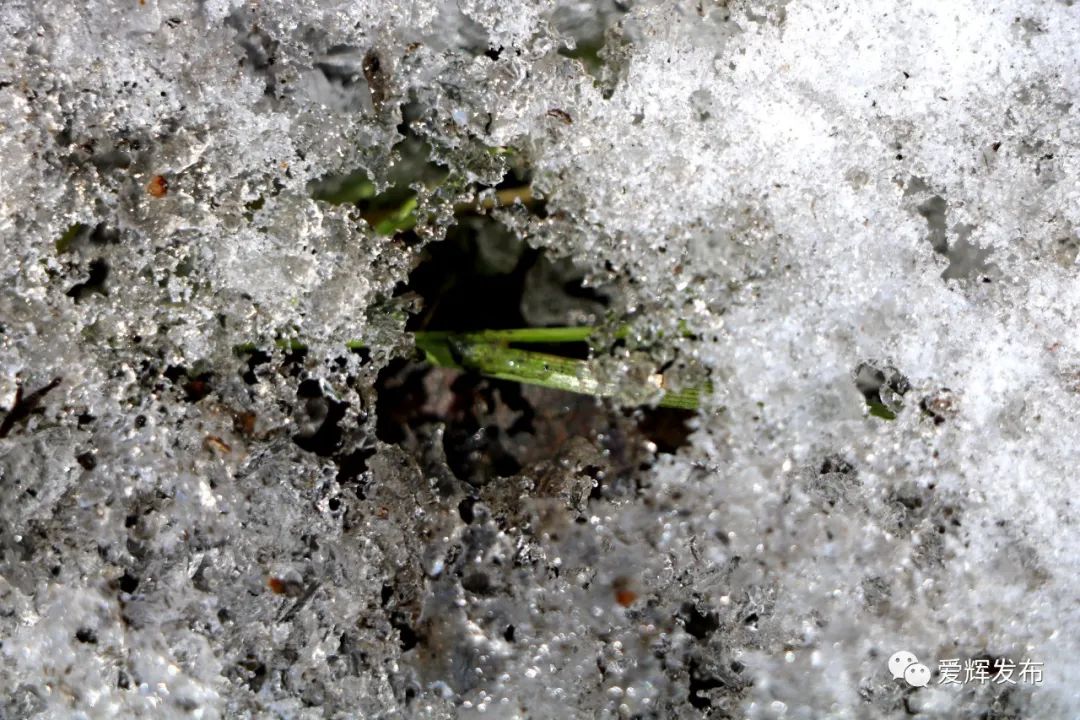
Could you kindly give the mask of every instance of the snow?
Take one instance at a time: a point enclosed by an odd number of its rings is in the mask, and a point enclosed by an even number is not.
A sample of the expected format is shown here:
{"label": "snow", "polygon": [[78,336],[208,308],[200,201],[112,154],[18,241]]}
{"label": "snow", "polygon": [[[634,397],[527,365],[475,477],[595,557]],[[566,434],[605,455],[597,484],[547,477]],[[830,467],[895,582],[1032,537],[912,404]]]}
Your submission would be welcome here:
{"label": "snow", "polygon": [[[775,0],[596,2],[200,2],[93,0],[83,4],[5,2],[0,23],[0,408],[62,378],[0,441],[0,717],[692,717],[708,711],[738,717],[1074,717],[1080,714],[1080,596],[1076,500],[1080,397],[1080,184],[1080,10],[1071,2],[861,2],[857,6]],[[587,470],[611,459],[584,448],[480,488],[473,522],[460,518],[458,504],[472,490],[452,477],[440,449],[420,457],[375,438],[378,372],[409,350],[403,331],[409,299],[393,293],[478,187],[495,185],[517,161],[526,164],[545,213],[496,212],[520,238],[575,266],[612,297],[611,317],[632,324],[630,346],[665,336],[650,358],[713,384],[688,445],[637,472],[637,494],[589,499]],[[416,245],[378,234],[351,209],[311,199],[314,182],[362,168],[380,190],[401,182],[405,123],[451,179],[422,191]],[[935,672],[941,658],[1029,658],[1046,664],[1042,684],[907,687],[884,664],[897,649],[910,650]],[[893,368],[909,383],[894,421],[872,415],[855,378],[861,364]],[[332,458],[297,444],[341,404],[343,434]],[[246,343],[268,351],[247,383]],[[365,456],[356,478],[340,467],[352,451]],[[156,175],[168,181],[164,198],[146,191]],[[533,318],[559,315],[534,297]],[[687,623],[699,615],[716,621],[706,633]],[[279,346],[303,337],[306,354]],[[615,375],[638,371],[617,357]],[[602,44],[595,60],[576,50]]]}

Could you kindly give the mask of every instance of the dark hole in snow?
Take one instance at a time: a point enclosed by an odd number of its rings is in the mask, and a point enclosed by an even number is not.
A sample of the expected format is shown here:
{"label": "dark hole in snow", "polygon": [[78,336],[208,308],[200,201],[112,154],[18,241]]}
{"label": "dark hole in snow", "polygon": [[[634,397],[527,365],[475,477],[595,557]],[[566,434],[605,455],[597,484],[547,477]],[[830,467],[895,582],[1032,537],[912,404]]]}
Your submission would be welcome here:
{"label": "dark hole in snow", "polygon": [[462,521],[467,524],[471,524],[475,518],[473,510],[477,500],[475,497],[466,497],[459,503],[458,507],[459,515]]}
{"label": "dark hole in snow", "polygon": [[229,673],[234,677],[238,678],[254,692],[258,692],[261,688],[266,678],[268,670],[266,664],[253,655],[249,654],[241,660],[237,662],[236,667]]}
{"label": "dark hole in snow", "polygon": [[[482,484],[493,477],[508,477],[519,473],[522,466],[509,449],[511,428],[504,428],[495,418],[489,420],[466,405],[453,423],[448,425],[444,434],[444,449],[447,463],[456,476],[473,484]],[[497,382],[496,387],[470,374],[462,374],[451,383],[451,392],[460,397],[476,397],[490,407],[500,403],[512,411],[522,412],[527,417],[533,409],[522,396],[519,387],[512,383]]]}
{"label": "dark hole in snow", "polygon": [[139,585],[139,579],[126,572],[119,580],[119,587],[122,592],[130,594],[135,592]]}
{"label": "dark hole in snow", "polygon": [[920,408],[925,416],[929,417],[936,425],[941,425],[958,413],[958,400],[955,394],[948,388],[941,388],[940,390],[925,396],[920,401]]}
{"label": "dark hole in snow", "polygon": [[821,475],[836,473],[845,474],[850,474],[854,473],[855,469],[853,465],[841,456],[836,454],[830,454],[824,458],[820,467],[819,471]]}
{"label": "dark hole in snow", "polygon": [[[927,239],[935,252],[948,258],[949,264],[942,273],[941,277],[946,280],[980,278],[987,282],[991,281],[989,275],[996,270],[989,260],[993,250],[973,244],[969,239],[977,227],[959,222],[950,229],[956,240],[950,244],[948,221],[948,203],[942,195],[936,193],[918,205],[915,210],[926,220],[928,228]],[[928,190],[929,186],[922,178],[912,177],[905,191],[906,194],[919,194]]]}
{"label": "dark hole in snow", "polygon": [[464,590],[478,595],[485,596],[493,594],[494,589],[489,577],[486,573],[478,572],[472,572],[464,577],[461,583]]}
{"label": "dark hole in snow", "polygon": [[212,390],[211,381],[213,373],[206,371],[194,373],[184,366],[174,366],[167,367],[163,374],[168,379],[175,384],[180,386],[185,394],[185,401],[193,403],[198,402],[206,397]]}
{"label": "dark hole in snow", "polygon": [[653,408],[646,407],[641,409],[637,425],[642,434],[650,441],[654,443],[659,454],[673,454],[680,448],[687,445],[692,431],[688,423],[697,415],[697,411],[674,408],[657,407]]}
{"label": "dark hole in snow", "polygon": [[79,642],[87,644],[97,644],[98,640],[96,633],[93,629],[84,627],[78,629],[76,633],[76,638]]}
{"label": "dark hole in snow", "polygon": [[297,404],[295,414],[298,420],[299,430],[293,437],[294,443],[303,450],[325,457],[333,457],[342,446],[344,431],[340,424],[346,414],[348,403],[325,396],[318,381],[309,378],[301,382],[297,391]]}
{"label": "dark hole in snow", "polygon": [[285,354],[282,363],[283,368],[286,374],[292,377],[298,377],[303,371],[304,362],[308,354],[307,348],[290,348]]}
{"label": "dark hole in snow", "polygon": [[53,391],[63,380],[58,376],[45,385],[29,393],[25,393],[22,385],[18,385],[12,406],[0,422],[0,438],[7,437],[17,425],[25,421],[32,415],[43,411],[42,403],[46,395]]}
{"label": "dark hole in snow", "polygon": [[413,418],[421,412],[426,398],[423,382],[429,368],[401,359],[395,359],[380,371],[376,383],[377,393],[376,414],[376,434],[379,440],[393,444],[400,444],[406,440],[409,426],[418,421]]}
{"label": "dark hole in snow", "polygon": [[400,638],[400,644],[402,651],[408,651],[417,646],[420,638],[401,612],[395,612],[391,614],[390,621],[391,626],[398,630]]}
{"label": "dark hole in snow", "polygon": [[256,371],[259,366],[266,364],[270,362],[271,356],[265,351],[258,349],[254,349],[246,356],[246,369],[242,373],[242,378],[246,384],[253,385],[257,383],[258,379]]}
{"label": "dark hole in snow", "polygon": [[81,223],[76,223],[68,228],[55,243],[56,250],[60,254],[75,251],[84,251],[94,247],[101,247],[118,244],[120,240],[120,234],[118,230],[103,223],[96,224],[93,228]]}
{"label": "dark hole in snow", "polygon": [[522,311],[527,273],[540,262],[541,252],[527,246],[505,230],[490,222],[460,226],[442,242],[427,245],[421,262],[410,275],[407,288],[422,299],[423,307],[420,313],[411,317],[407,325],[407,330],[449,330],[460,331],[513,328],[529,326]]}
{"label": "dark hole in snow", "polygon": [[[455,478],[480,487],[494,478],[513,476],[532,463],[558,456],[563,445],[575,435],[610,444],[615,458],[628,469],[651,464],[652,456],[641,457],[639,449],[648,440],[659,453],[673,452],[686,443],[690,431],[686,423],[695,412],[661,408],[620,411],[587,396],[480,376],[472,372],[431,367],[407,358],[389,363],[377,377],[376,435],[381,441],[410,446],[417,452],[431,429],[441,424],[442,453]],[[407,322],[408,331],[466,331],[592,324],[611,302],[607,293],[584,284],[584,273],[567,261],[549,259],[543,251],[530,247],[491,218],[466,216],[444,241],[428,245],[407,283],[398,287],[397,296],[417,296],[420,308]],[[546,345],[529,344],[521,349],[580,359],[590,356],[587,342]],[[596,473],[596,493],[620,493],[617,474]]]}
{"label": "dark hole in snow", "polygon": [[880,361],[867,361],[858,364],[853,371],[855,385],[863,396],[871,415],[888,420],[894,420],[903,406],[902,398],[911,388],[910,381],[894,367]]}
{"label": "dark hole in snow", "polygon": [[109,267],[105,259],[99,258],[91,261],[89,265],[87,279],[74,285],[67,291],[66,295],[73,298],[77,302],[81,302],[91,294],[96,293],[104,295],[108,294],[106,283],[109,273]]}
{"label": "dark hole in snow", "polygon": [[685,603],[680,614],[686,632],[699,640],[704,640],[719,628],[719,619],[717,614],[710,612],[702,613],[694,603]]}
{"label": "dark hole in snow", "polygon": [[946,254],[948,249],[946,220],[947,204],[943,197],[939,195],[934,195],[917,207],[918,213],[926,220],[929,231],[928,240],[935,251],[942,254]]}
{"label": "dark hole in snow", "polygon": [[297,393],[298,398],[311,398],[309,399],[321,398],[323,395],[321,387],[318,381],[310,378],[301,382],[298,388]]}

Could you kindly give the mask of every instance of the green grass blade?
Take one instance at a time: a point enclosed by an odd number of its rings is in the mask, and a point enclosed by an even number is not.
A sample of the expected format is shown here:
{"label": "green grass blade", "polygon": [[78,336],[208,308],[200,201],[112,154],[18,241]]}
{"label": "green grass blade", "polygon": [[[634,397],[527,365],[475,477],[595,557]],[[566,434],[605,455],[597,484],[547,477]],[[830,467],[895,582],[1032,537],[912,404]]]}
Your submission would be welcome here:
{"label": "green grass blade", "polygon": [[462,367],[490,377],[522,383],[536,385],[578,393],[609,397],[615,389],[602,383],[598,380],[586,361],[570,359],[553,355],[486,343],[471,343],[451,340],[451,347]]}
{"label": "green grass blade", "polygon": [[[448,352],[456,363],[452,366],[468,369],[488,377],[618,400],[635,390],[617,382],[605,382],[598,375],[594,366],[589,362],[495,344],[473,343],[458,338],[449,340]],[[658,406],[694,410],[700,406],[701,388],[690,388],[663,394],[658,401]]]}
{"label": "green grass blade", "polygon": [[[446,342],[450,337],[467,344],[552,344],[584,342],[596,332],[595,328],[586,327],[563,327],[525,328],[501,330],[487,330],[461,333],[442,331],[419,331],[414,334],[418,344],[429,341],[434,342]],[[619,331],[625,334],[626,329]]]}
{"label": "green grass blade", "polygon": [[[440,367],[469,370],[487,377],[599,397],[611,398],[629,404],[640,404],[641,388],[629,387],[623,383],[603,380],[592,362],[514,347],[510,344],[560,344],[586,341],[596,330],[590,327],[555,327],[551,328],[529,328],[458,333],[442,331],[421,331],[414,333],[415,346],[424,353],[427,362]],[[711,392],[711,385],[665,392],[656,403],[662,407],[695,410],[699,408],[702,392]],[[295,351],[307,349],[301,341],[294,339],[278,339],[274,344],[280,349]],[[256,349],[256,344],[248,343],[234,348],[238,355],[248,354]],[[361,341],[353,340],[346,343],[347,348],[355,351],[365,347]],[[628,328],[619,329],[616,337],[624,336]],[[633,396],[639,399],[630,402]]]}

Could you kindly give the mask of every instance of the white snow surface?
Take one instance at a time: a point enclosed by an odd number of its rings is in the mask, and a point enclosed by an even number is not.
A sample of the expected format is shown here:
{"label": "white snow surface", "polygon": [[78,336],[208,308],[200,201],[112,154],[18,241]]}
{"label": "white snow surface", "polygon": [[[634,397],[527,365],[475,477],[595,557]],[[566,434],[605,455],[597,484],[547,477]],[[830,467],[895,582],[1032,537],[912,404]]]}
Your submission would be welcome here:
{"label": "white snow surface", "polygon": [[[1080,6],[1069,0],[807,2],[800,0],[597,1],[170,0],[7,1],[0,5],[0,406],[62,378],[0,441],[0,718],[449,717],[1080,718],[1080,422]],[[373,426],[375,373],[408,346],[391,292],[406,278],[419,250],[376,233],[352,211],[310,198],[313,181],[363,168],[381,189],[392,182],[405,103],[416,108],[433,157],[467,188],[495,184],[507,167],[498,147],[526,159],[547,216],[505,218],[527,242],[574,261],[594,282],[619,287],[617,309],[643,337],[681,337],[658,358],[701,367],[713,384],[688,445],[642,471],[639,497],[593,503],[557,533],[491,525],[483,562],[501,557],[507,598],[478,599],[435,568],[473,532],[393,446],[372,442],[367,494],[344,516],[326,504],[339,490],[334,462],[295,447],[297,386],[276,373],[249,387],[240,380],[235,345],[303,337],[303,377],[318,377],[358,429]],[[895,650],[911,650],[934,671],[942,658],[1025,658],[1044,663],[1042,683],[905,686],[884,664]],[[894,421],[872,415],[852,376],[863,361],[895,368],[910,383]],[[407,579],[420,604],[421,645],[405,650],[381,588]],[[168,366],[208,368],[220,379],[208,399],[185,404],[162,374]],[[419,239],[439,243],[457,195],[424,199]],[[292,570],[313,590],[295,611],[264,582]],[[597,589],[631,573],[638,603],[626,609]],[[72,290],[99,260],[109,266],[104,292]],[[690,605],[718,623],[704,639],[684,627]],[[355,67],[349,82],[323,71],[329,55]],[[513,570],[524,547],[549,571]],[[368,343],[370,361],[344,350],[354,337]],[[258,417],[253,434],[237,430],[243,409]],[[146,192],[156,174],[169,181],[164,198]],[[85,227],[68,249],[57,242],[76,222]],[[492,618],[513,618],[512,643]],[[602,42],[598,59],[574,50]]]}

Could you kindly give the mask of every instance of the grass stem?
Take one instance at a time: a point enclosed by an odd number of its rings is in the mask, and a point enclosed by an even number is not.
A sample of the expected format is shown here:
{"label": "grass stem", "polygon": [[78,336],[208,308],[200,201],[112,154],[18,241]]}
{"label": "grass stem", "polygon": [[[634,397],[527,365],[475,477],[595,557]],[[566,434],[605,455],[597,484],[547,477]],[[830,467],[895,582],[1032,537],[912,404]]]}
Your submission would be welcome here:
{"label": "grass stem", "polygon": [[[628,405],[645,404],[655,398],[656,391],[663,388],[664,378],[658,374],[650,378],[648,387],[632,387],[626,383],[604,379],[594,361],[576,359],[512,346],[533,344],[554,345],[585,342],[597,331],[591,327],[549,327],[475,331],[471,332],[419,331],[413,333],[414,342],[431,365],[472,371],[487,377],[599,397],[610,398]],[[701,392],[710,390],[707,384],[703,389],[697,387],[665,392],[657,401],[658,406],[693,410],[699,408]],[[299,339],[277,339],[274,346],[291,352],[305,350],[306,346]],[[246,343],[233,349],[240,355],[250,354],[258,348],[255,343]],[[358,351],[366,347],[362,341],[352,340],[345,343],[349,350]],[[627,337],[630,327],[624,326],[616,331],[615,338]]]}

